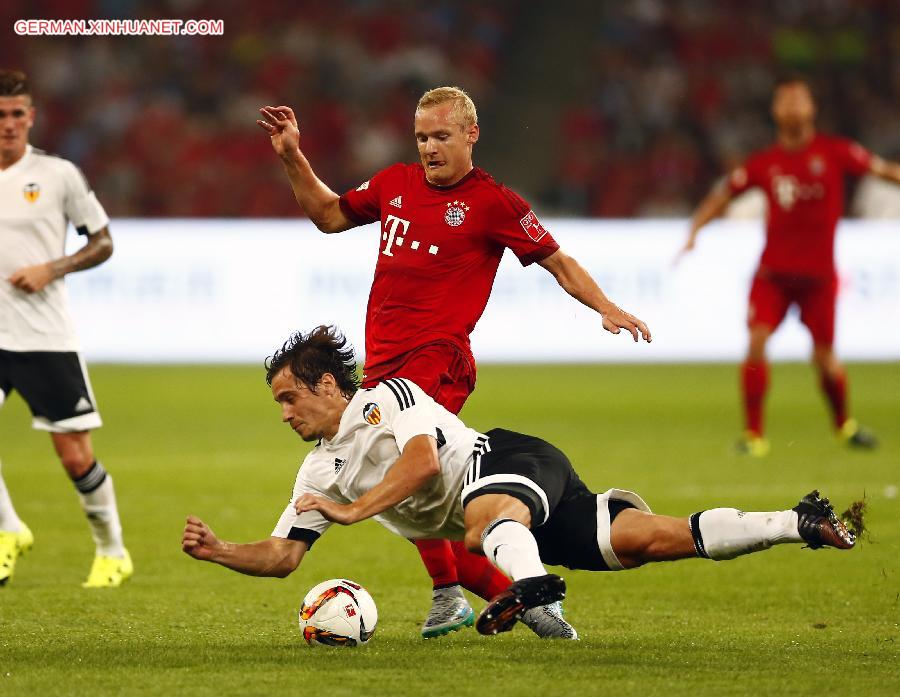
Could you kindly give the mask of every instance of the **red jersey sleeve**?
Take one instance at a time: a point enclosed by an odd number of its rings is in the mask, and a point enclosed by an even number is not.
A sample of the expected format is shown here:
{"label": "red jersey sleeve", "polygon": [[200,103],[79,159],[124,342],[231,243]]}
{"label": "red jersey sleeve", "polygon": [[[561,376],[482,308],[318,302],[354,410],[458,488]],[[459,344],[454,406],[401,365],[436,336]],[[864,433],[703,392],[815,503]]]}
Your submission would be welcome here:
{"label": "red jersey sleeve", "polygon": [[492,239],[499,244],[513,250],[523,267],[542,260],[559,250],[559,245],[542,225],[534,212],[526,201],[505,186],[499,184],[499,194],[497,202],[492,211],[491,234]]}
{"label": "red jersey sleeve", "polygon": [[832,148],[837,159],[845,173],[854,176],[861,176],[867,173],[870,168],[872,156],[868,150],[854,141],[843,138],[834,138],[832,142]]}
{"label": "red jersey sleeve", "polygon": [[752,156],[741,165],[732,170],[728,175],[726,184],[733,197],[741,194],[751,188],[761,185],[760,171],[761,169],[759,156]]}
{"label": "red jersey sleeve", "polygon": [[392,169],[401,165],[394,165],[379,172],[356,188],[345,193],[339,199],[340,208],[349,219],[357,225],[362,225],[380,220],[381,216],[380,194],[381,184],[384,179]]}

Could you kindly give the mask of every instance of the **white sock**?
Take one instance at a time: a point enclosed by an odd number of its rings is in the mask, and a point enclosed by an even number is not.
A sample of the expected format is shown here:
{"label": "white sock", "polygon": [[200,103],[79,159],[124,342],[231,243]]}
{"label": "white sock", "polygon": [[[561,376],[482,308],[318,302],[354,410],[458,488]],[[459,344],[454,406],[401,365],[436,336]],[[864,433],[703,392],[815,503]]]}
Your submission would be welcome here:
{"label": "white sock", "polygon": [[540,559],[538,547],[536,541],[528,528],[520,523],[510,519],[498,519],[490,524],[485,530],[482,536],[482,547],[488,559],[514,581],[524,578],[544,575],[547,573]]}
{"label": "white sock", "polygon": [[21,522],[16,513],[1,473],[0,474],[0,531],[11,532],[18,532],[21,528]]}
{"label": "white sock", "polygon": [[74,482],[79,494],[82,507],[88,519],[98,555],[123,558],[125,551],[122,536],[122,530],[118,512],[112,478],[99,462],[95,462],[87,474]]}
{"label": "white sock", "polygon": [[772,512],[746,512],[731,508],[716,508],[693,514],[690,518],[690,526],[698,556],[705,557],[715,560],[725,560],[766,549],[777,544],[803,541],[798,531],[798,517],[796,512],[792,510]]}

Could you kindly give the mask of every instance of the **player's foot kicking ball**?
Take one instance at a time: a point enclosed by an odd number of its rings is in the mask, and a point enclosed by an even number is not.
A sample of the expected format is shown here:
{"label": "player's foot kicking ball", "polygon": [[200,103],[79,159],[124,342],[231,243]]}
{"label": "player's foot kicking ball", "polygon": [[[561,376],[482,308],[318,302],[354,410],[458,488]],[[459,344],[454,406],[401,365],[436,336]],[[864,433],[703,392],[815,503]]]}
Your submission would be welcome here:
{"label": "player's foot kicking ball", "polygon": [[82,584],[82,588],[103,588],[120,586],[133,575],[133,563],[127,550],[125,550],[123,558],[99,555],[95,556],[93,564],[87,580]]}
{"label": "player's foot kicking ball", "polygon": [[854,419],[847,419],[837,433],[839,442],[853,448],[870,450],[878,447],[878,441],[874,433],[862,426]]}
{"label": "player's foot kicking ball", "polygon": [[505,590],[494,597],[477,619],[475,625],[478,632],[485,635],[493,635],[510,630],[526,610],[560,601],[565,597],[565,583],[562,578],[554,574],[524,578],[513,583]]}
{"label": "player's foot kicking ball", "polygon": [[17,559],[32,548],[34,540],[33,534],[25,524],[21,522],[21,529],[16,532],[0,531],[0,587],[5,585],[12,579]]}
{"label": "player's foot kicking ball", "polygon": [[563,618],[562,606],[560,602],[555,602],[550,604],[536,607],[524,611],[519,620],[541,638],[554,639],[577,640],[578,634],[574,627]]}
{"label": "player's foot kicking ball", "polygon": [[836,515],[828,499],[820,497],[818,489],[802,498],[799,504],[792,509],[798,513],[798,530],[800,535],[811,549],[816,549],[827,546],[842,549],[850,549],[854,547],[856,542],[856,536]]}
{"label": "player's foot kicking ball", "polygon": [[466,599],[459,584],[445,588],[435,589],[433,595],[432,607],[421,630],[421,634],[425,639],[445,635],[452,631],[457,631],[464,626],[472,626],[475,621],[474,611]]}
{"label": "player's foot kicking ball", "polygon": [[746,455],[750,457],[759,458],[764,457],[769,453],[770,447],[769,441],[758,435],[751,432],[746,432],[736,444],[736,449],[739,454]]}

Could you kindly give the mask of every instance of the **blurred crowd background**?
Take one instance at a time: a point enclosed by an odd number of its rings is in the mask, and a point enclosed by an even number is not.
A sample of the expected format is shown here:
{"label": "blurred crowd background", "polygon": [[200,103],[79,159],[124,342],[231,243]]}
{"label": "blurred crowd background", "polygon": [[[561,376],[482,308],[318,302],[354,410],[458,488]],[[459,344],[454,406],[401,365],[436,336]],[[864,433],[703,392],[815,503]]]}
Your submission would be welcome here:
{"label": "blurred crowd background", "polygon": [[[416,160],[411,117],[420,93],[439,84],[461,85],[477,102],[482,130],[475,161],[532,201],[542,211],[559,215],[617,217],[686,215],[725,170],[773,139],[768,104],[775,77],[797,71],[811,78],[820,105],[820,127],[854,137],[880,155],[900,159],[900,3],[895,0],[597,0],[590,2],[320,0],[256,2],[197,0],[4,0],[0,65],[28,71],[39,113],[31,142],[79,163],[111,215],[141,217],[297,216],[299,212],[267,137],[254,123],[260,104],[294,105],[300,119],[303,149],[324,181],[341,193],[392,162]],[[18,37],[11,27],[18,18],[149,18],[224,19],[223,37]]]}

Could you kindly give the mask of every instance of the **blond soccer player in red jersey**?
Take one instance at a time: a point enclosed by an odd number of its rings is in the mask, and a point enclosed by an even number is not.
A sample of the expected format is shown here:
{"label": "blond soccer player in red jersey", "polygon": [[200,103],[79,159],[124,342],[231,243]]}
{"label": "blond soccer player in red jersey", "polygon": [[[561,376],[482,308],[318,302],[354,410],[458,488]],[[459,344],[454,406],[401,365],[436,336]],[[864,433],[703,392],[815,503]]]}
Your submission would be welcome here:
{"label": "blond soccer player in red jersey", "polygon": [[834,260],[835,228],[844,210],[844,176],[870,174],[900,184],[900,166],[873,155],[860,145],[844,138],[817,132],[815,125],[816,106],[809,83],[793,76],[776,84],[771,110],[777,129],[776,143],[752,155],[743,165],[737,168],[700,203],[692,218],[689,237],[681,253],[693,250],[700,229],[724,212],[732,197],[756,186],[764,192],[768,205],[765,247],[751,287],[748,313],[749,347],[740,371],[746,432],[738,444],[741,451],[753,456],[764,456],[770,449],[763,430],[763,402],[770,380],[765,346],[791,305],[798,305],[801,320],[810,331],[814,345],[812,359],[832,413],[834,428],[840,440],[854,447],[871,448],[878,444],[874,436],[847,414],[847,376],[833,349],[837,277]]}
{"label": "blond soccer player in red jersey", "polygon": [[[302,151],[297,119],[289,106],[264,106],[257,124],[267,132],[289,178],[297,202],[319,230],[329,234],[376,221],[380,223],[381,243],[367,309],[363,387],[371,387],[394,376],[411,380],[450,412],[458,413],[475,386],[476,368],[468,337],[484,311],[503,251],[510,247],[524,267],[535,262],[547,269],[566,292],[601,315],[603,327],[616,335],[626,329],[637,343],[639,336],[650,342],[650,332],[642,321],[613,304],[579,263],[561,250],[549,232],[545,230],[527,202],[473,164],[473,149],[480,135],[475,105],[465,92],[452,86],[430,90],[418,102],[414,120],[414,134],[420,161],[414,164],[397,163],[379,172],[354,190],[339,196],[318,178]],[[460,585],[488,600],[509,586],[509,581],[483,557],[469,554],[462,544],[440,540],[415,541],[434,584],[433,606],[421,630],[424,637],[440,636],[474,621],[474,613],[461,591]],[[541,636],[553,636],[562,621],[552,608],[523,618]]]}

